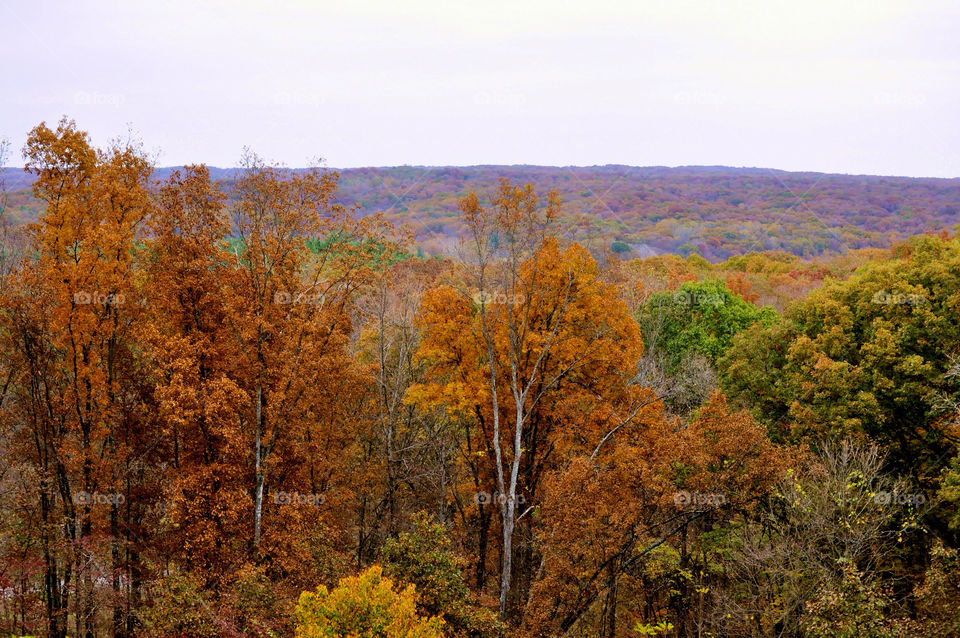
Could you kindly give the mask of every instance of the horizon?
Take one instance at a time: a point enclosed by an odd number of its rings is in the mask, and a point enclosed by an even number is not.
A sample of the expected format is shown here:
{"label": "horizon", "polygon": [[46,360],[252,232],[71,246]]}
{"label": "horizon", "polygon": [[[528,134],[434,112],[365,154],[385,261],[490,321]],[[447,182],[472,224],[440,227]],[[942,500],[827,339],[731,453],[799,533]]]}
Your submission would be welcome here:
{"label": "horizon", "polygon": [[[323,164],[317,165],[318,168],[332,171],[379,170],[410,168],[434,169],[439,168],[465,169],[478,168],[513,168],[586,169],[617,168],[636,169],[666,169],[671,170],[694,169],[716,169],[746,171],[771,171],[781,173],[842,176],[855,178],[860,177],[923,180],[959,180],[960,175],[949,176],[834,172],[803,169],[785,169],[769,166],[740,166],[716,164],[710,165],[691,164],[677,165],[664,165],[660,164],[642,165],[618,164],[604,164],[574,165],[528,164],[407,164],[385,165],[335,166]],[[214,170],[243,170],[243,166],[222,166],[199,162],[190,162],[183,164],[154,164],[153,171],[181,169],[191,165],[202,165]],[[312,165],[292,166],[275,163],[279,168],[295,171],[311,169]],[[9,165],[0,167],[0,171],[9,171],[22,172],[26,169],[21,165]]]}

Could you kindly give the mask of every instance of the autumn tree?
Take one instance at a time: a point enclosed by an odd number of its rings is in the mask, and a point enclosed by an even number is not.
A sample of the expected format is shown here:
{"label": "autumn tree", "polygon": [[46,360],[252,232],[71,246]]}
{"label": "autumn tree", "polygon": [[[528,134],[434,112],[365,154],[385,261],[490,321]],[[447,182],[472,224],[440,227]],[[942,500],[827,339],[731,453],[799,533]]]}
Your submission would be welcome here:
{"label": "autumn tree", "polygon": [[221,286],[226,308],[223,335],[231,340],[230,362],[233,377],[247,398],[240,412],[240,432],[250,452],[251,550],[259,551],[263,536],[264,503],[272,470],[290,486],[315,495],[326,490],[337,463],[324,452],[347,447],[351,436],[337,425],[350,423],[350,415],[361,400],[366,377],[348,350],[352,327],[347,304],[390,246],[376,219],[353,223],[347,209],[333,202],[337,176],[318,169],[295,173],[267,165],[254,156],[248,156],[243,176],[234,184],[237,199],[231,210],[234,236],[229,249],[232,266],[222,272]]}
{"label": "autumn tree", "polygon": [[396,591],[392,580],[385,578],[379,566],[372,566],[357,577],[343,578],[334,590],[330,591],[322,585],[314,592],[304,592],[299,599],[296,610],[297,621],[296,638],[333,638],[337,636],[355,636],[359,638],[442,638],[443,620],[437,617],[423,618],[416,614],[416,591],[412,585],[400,591]]}
{"label": "autumn tree", "polygon": [[232,267],[223,248],[229,233],[224,194],[213,184],[205,167],[193,166],[175,172],[158,188],[149,241],[141,252],[150,321],[140,335],[150,351],[147,360],[153,372],[158,425],[165,438],[163,449],[170,459],[169,473],[164,477],[165,503],[155,519],[170,543],[167,551],[182,558],[182,567],[215,584],[242,561],[247,551],[243,542],[253,527],[249,524],[250,505],[244,468],[249,451],[238,429],[242,407],[249,399],[233,371],[231,340],[223,333],[227,310],[221,282],[226,277],[221,272]]}
{"label": "autumn tree", "polygon": [[431,522],[423,513],[412,516],[413,529],[388,540],[383,547],[384,569],[386,574],[403,583],[414,585],[418,593],[418,606],[425,614],[441,616],[445,619],[445,634],[452,636],[467,636],[479,638],[494,638],[502,635],[503,629],[492,611],[481,606],[468,589],[462,571],[467,561],[454,553],[451,542],[443,525]]}
{"label": "autumn tree", "polygon": [[[504,181],[490,208],[483,208],[474,194],[461,200],[461,209],[470,231],[463,248],[470,255],[460,288],[444,285],[424,297],[421,327],[424,336],[417,356],[431,365],[426,382],[410,388],[409,399],[424,407],[443,405],[449,411],[473,417],[479,425],[474,451],[486,459],[485,472],[496,490],[502,534],[500,614],[506,619],[514,580],[514,537],[517,521],[529,511],[529,505],[521,509],[520,498],[530,502],[537,498],[539,481],[561,449],[592,448],[603,436],[630,421],[646,398],[637,395],[629,386],[642,347],[637,326],[612,288],[599,280],[597,266],[588,253],[576,244],[563,249],[546,231],[559,203],[552,194],[543,210],[531,186],[517,188]],[[529,585],[527,580],[515,600],[522,600]]]}
{"label": "autumn tree", "polygon": [[[136,565],[145,540],[135,530],[144,505],[138,487],[142,474],[136,460],[148,457],[151,449],[147,399],[135,341],[136,328],[142,317],[132,259],[134,245],[150,206],[145,183],[152,167],[134,143],[118,142],[98,152],[74,123],[63,119],[54,131],[42,123],[31,132],[24,150],[28,170],[35,176],[34,195],[45,203],[45,212],[30,230],[30,252],[17,266],[16,285],[4,289],[3,340],[5,375],[4,422],[11,429],[25,468],[37,478],[37,523],[40,536],[48,635],[65,636],[68,615],[74,619],[73,633],[82,634],[98,626],[98,606],[113,609],[113,633],[125,636],[133,621],[123,613],[124,601],[137,596]],[[111,582],[112,594],[104,601],[96,582]]]}
{"label": "autumn tree", "polygon": [[722,396],[716,393],[691,422],[684,424],[664,417],[662,405],[652,405],[615,440],[600,445],[593,453],[575,456],[548,476],[538,536],[543,553],[542,575],[534,587],[524,623],[524,635],[541,636],[563,635],[575,629],[602,637],[619,635],[638,622],[651,627],[668,622],[682,635],[690,635],[705,620],[710,597],[704,595],[718,584],[710,566],[720,557],[715,542],[753,512],[781,478],[791,456],[771,446],[763,430],[746,412],[731,410]]}
{"label": "autumn tree", "polygon": [[425,366],[414,358],[421,339],[416,322],[424,292],[437,284],[437,279],[450,270],[451,264],[437,259],[410,258],[398,262],[376,273],[372,282],[356,300],[355,306],[361,328],[356,346],[359,363],[371,366],[374,376],[363,421],[369,425],[361,433],[365,470],[356,475],[360,526],[357,552],[359,561],[374,560],[383,541],[399,532],[406,518],[418,509],[430,510],[442,519],[447,516],[447,500],[454,480],[457,446],[448,419],[434,411],[422,411],[404,400],[410,386],[421,381]]}

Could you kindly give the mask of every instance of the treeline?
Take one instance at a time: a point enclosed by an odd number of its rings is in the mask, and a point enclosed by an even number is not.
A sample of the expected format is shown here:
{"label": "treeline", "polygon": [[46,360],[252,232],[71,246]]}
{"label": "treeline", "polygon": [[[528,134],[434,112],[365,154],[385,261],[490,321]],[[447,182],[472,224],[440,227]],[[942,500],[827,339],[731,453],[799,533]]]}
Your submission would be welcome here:
{"label": "treeline", "polygon": [[29,228],[4,223],[0,271],[0,631],[16,635],[196,637],[216,636],[569,637],[670,636],[960,636],[958,411],[960,407],[960,238],[921,235],[891,249],[854,252],[830,261],[805,262],[784,253],[751,254],[714,265],[697,256],[625,260],[595,255],[557,230],[565,215],[561,198],[503,180],[490,192],[465,194],[457,203],[463,232],[455,258],[418,257],[415,246],[383,218],[338,204],[336,173],[279,169],[249,154],[228,196],[203,166],[184,167],[157,183],[142,149],[124,143],[97,150],[70,120],[32,130],[24,156],[43,215]]}
{"label": "treeline", "polygon": [[[610,249],[624,258],[642,258],[654,254],[699,255],[714,262],[752,251],[782,251],[806,258],[843,253],[851,249],[888,246],[912,235],[950,229],[960,221],[960,179],[885,177],[791,172],[763,169],[712,167],[645,167],[611,166],[577,167],[499,166],[449,167],[405,166],[341,170],[337,200],[369,213],[380,212],[393,223],[408,225],[425,254],[442,254],[452,249],[466,229],[457,211],[457,201],[469,192],[491,192],[501,176],[515,183],[535,183],[542,191],[557,190],[564,200],[556,232],[589,247],[596,255]],[[30,195],[28,175],[8,172],[15,212],[20,218],[32,221],[43,206]],[[211,169],[211,176],[230,194],[237,169]],[[173,168],[158,169],[157,176],[164,179]]]}

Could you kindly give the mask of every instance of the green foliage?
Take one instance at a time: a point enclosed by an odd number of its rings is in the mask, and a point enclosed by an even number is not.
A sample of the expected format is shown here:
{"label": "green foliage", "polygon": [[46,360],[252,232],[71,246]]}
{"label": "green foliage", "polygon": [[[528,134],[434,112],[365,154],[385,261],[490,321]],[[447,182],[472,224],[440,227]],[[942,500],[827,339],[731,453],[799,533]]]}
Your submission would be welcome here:
{"label": "green foliage", "polygon": [[396,263],[411,258],[410,253],[401,249],[396,245],[377,238],[367,238],[359,239],[346,235],[341,232],[335,232],[324,238],[304,240],[305,246],[314,255],[323,255],[327,253],[336,253],[348,248],[355,251],[359,251],[367,257],[368,265],[373,268],[384,268]]}
{"label": "green foliage", "polygon": [[467,598],[468,591],[461,572],[463,564],[453,553],[443,525],[432,523],[424,513],[414,515],[412,522],[414,527],[413,533],[403,533],[386,541],[383,548],[384,571],[387,575],[400,581],[415,585],[419,595],[419,602],[434,613],[441,613]]}
{"label": "green foliage", "polygon": [[665,355],[668,372],[676,373],[684,359],[692,353],[699,354],[715,365],[732,344],[734,336],[759,321],[763,325],[773,325],[777,316],[773,308],[758,308],[733,293],[723,282],[716,279],[699,282],[685,282],[678,290],[654,293],[640,311],[639,321],[644,332],[644,342]]}
{"label": "green foliage", "polygon": [[443,524],[431,522],[428,516],[421,513],[413,516],[413,531],[388,540],[383,547],[384,570],[387,575],[401,582],[414,585],[419,595],[418,605],[424,613],[432,615],[443,615],[448,624],[446,632],[450,635],[461,635],[482,638],[501,635],[502,628],[493,612],[474,603],[462,573],[466,562],[455,555]]}
{"label": "green foliage", "polygon": [[950,357],[960,343],[960,242],[956,239],[916,237],[903,247],[900,259],[865,265],[846,282],[830,282],[788,310],[782,323],[756,326],[734,339],[734,346],[720,363],[722,388],[730,395],[753,407],[755,415],[782,436],[813,433],[868,435],[890,451],[892,460],[920,475],[937,475],[952,448],[943,428],[960,392],[956,376],[949,375]]}
{"label": "green foliage", "polygon": [[302,592],[296,608],[297,627],[296,638],[331,638],[347,636],[354,638],[441,638],[444,622],[439,618],[420,618],[416,612],[416,593],[413,585],[397,593],[393,588],[393,582],[383,576],[380,566],[373,566],[357,577],[343,578],[332,592],[322,585],[314,592]]}

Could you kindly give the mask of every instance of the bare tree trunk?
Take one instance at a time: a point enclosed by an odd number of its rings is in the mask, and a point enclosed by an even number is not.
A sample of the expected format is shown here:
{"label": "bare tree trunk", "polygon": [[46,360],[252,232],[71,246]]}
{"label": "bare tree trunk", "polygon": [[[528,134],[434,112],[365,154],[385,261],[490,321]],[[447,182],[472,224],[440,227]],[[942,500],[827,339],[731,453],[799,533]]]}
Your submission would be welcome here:
{"label": "bare tree trunk", "polygon": [[254,502],[254,521],[253,544],[254,551],[259,547],[261,532],[262,507],[265,478],[263,466],[262,427],[262,387],[258,384],[256,394],[256,420],[255,443],[255,479]]}
{"label": "bare tree trunk", "polygon": [[500,616],[502,620],[506,620],[508,600],[512,581],[513,553],[513,539],[516,520],[517,489],[520,461],[522,450],[522,434],[525,421],[523,411],[523,402],[522,394],[517,403],[517,419],[514,432],[513,457],[511,464],[511,470],[509,486],[506,495],[501,488],[500,498],[504,500],[502,504],[503,520],[503,536],[504,540],[503,561],[501,576],[500,609]]}

